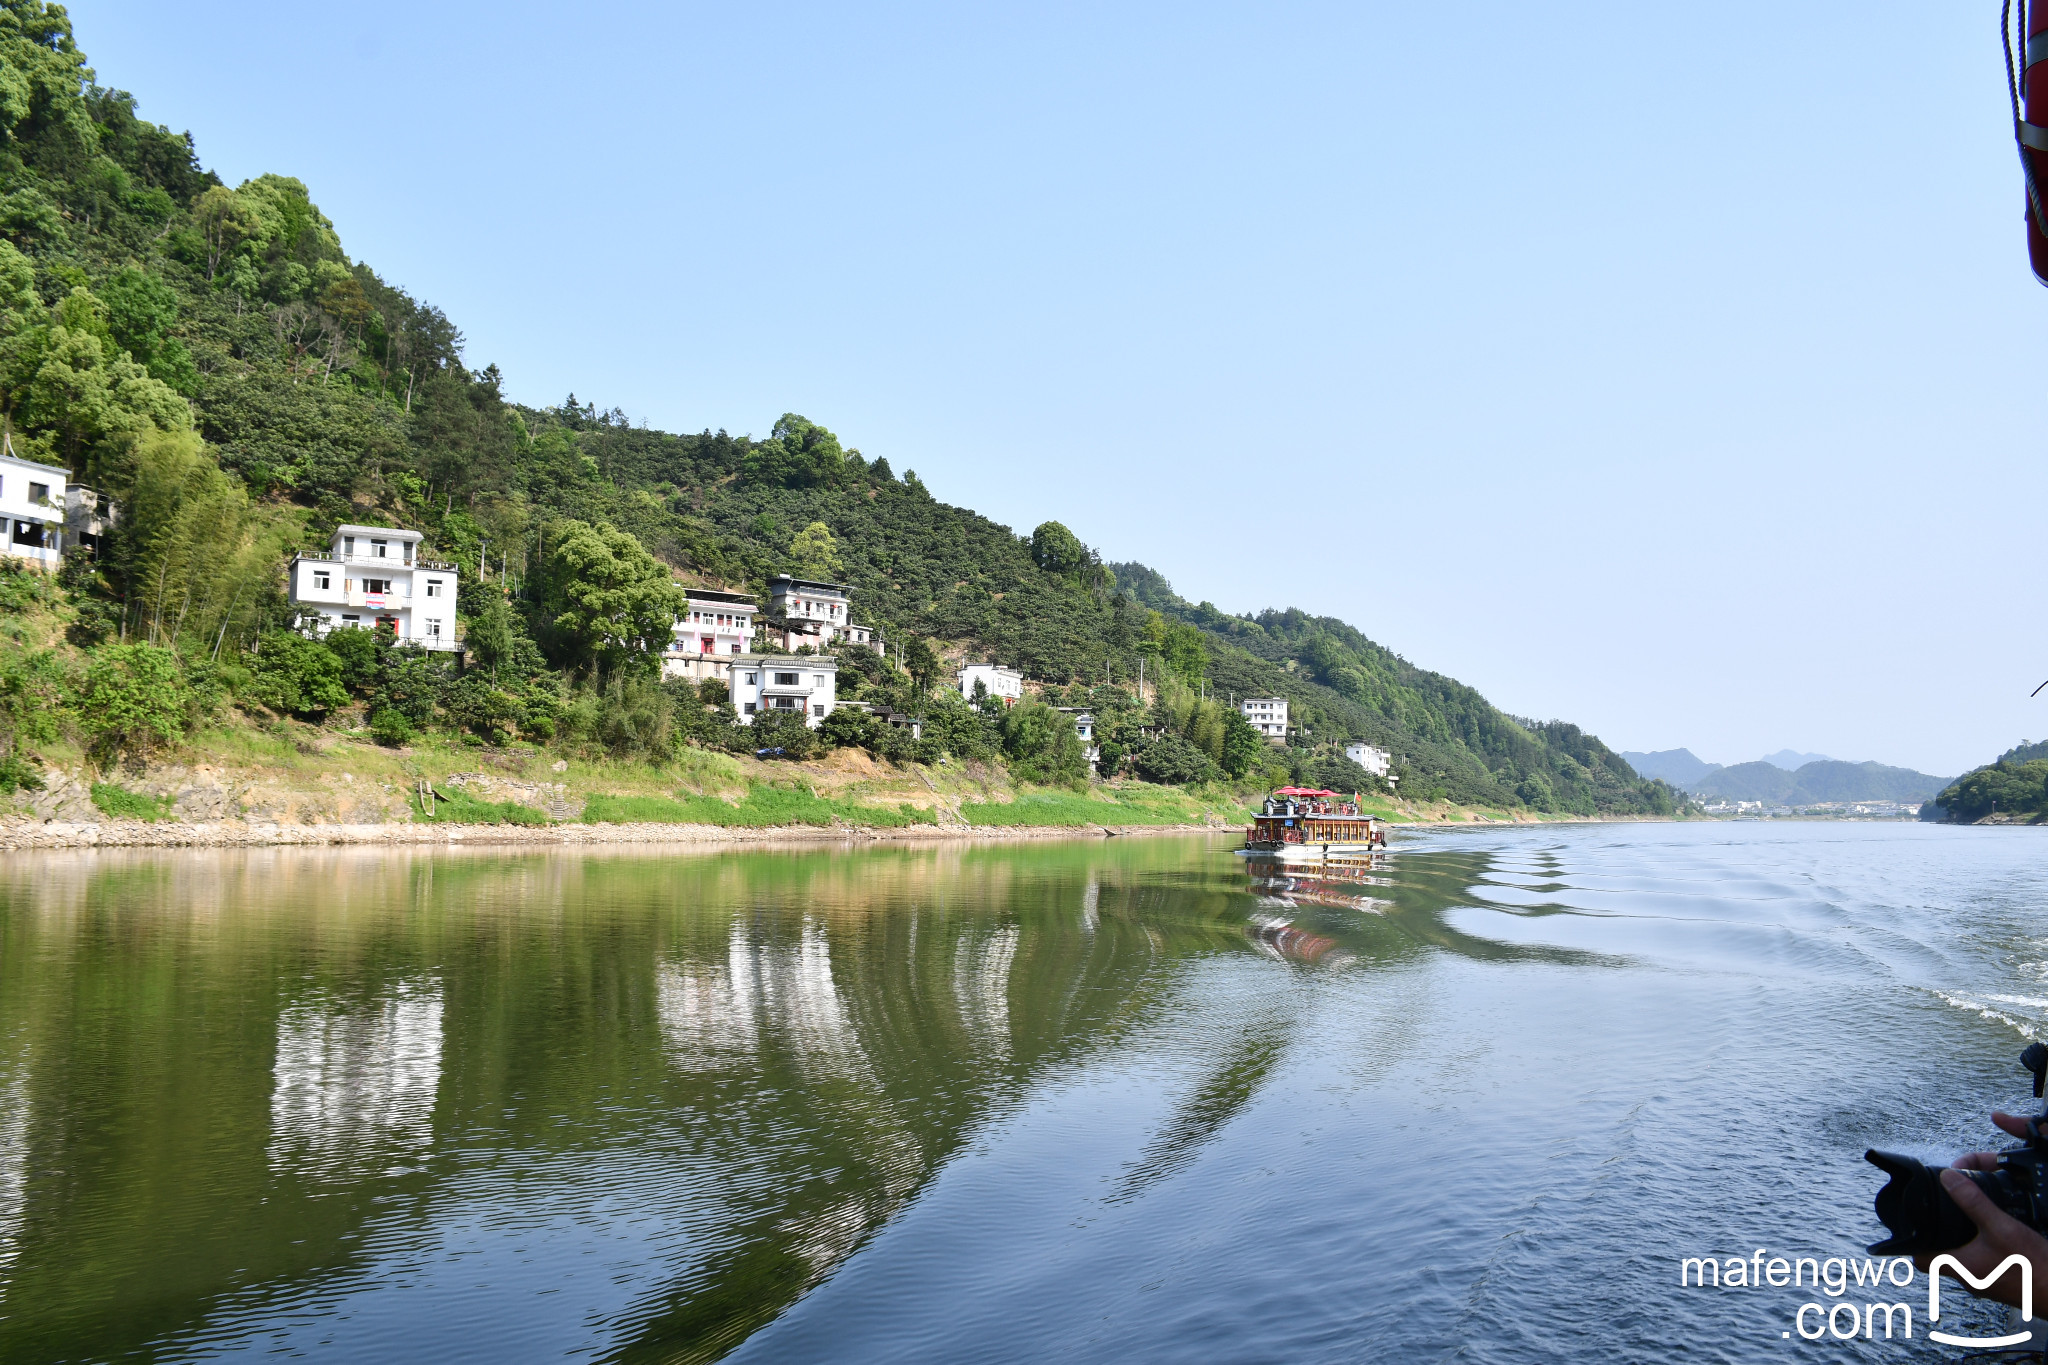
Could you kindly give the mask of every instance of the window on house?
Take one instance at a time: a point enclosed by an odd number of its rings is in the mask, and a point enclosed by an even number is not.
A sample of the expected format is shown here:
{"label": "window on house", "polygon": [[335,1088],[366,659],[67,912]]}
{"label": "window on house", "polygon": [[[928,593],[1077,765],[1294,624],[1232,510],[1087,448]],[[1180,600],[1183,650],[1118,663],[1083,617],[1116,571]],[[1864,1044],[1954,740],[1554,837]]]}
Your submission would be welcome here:
{"label": "window on house", "polygon": [[17,520],[13,522],[12,541],[14,545],[30,548],[43,548],[45,544],[43,523]]}
{"label": "window on house", "polygon": [[355,541],[353,536],[344,536],[342,543],[342,552],[344,556],[352,556],[354,552]]}
{"label": "window on house", "polygon": [[775,686],[798,686],[799,675],[793,672],[775,674]]}
{"label": "window on house", "polygon": [[749,685],[758,685],[759,677],[758,673],[752,672],[745,673],[745,683]]}
{"label": "window on house", "polygon": [[823,689],[826,685],[826,676],[822,674],[817,674],[813,676],[812,684],[815,689]]}
{"label": "window on house", "polygon": [[390,580],[384,579],[365,579],[362,584],[366,593],[387,594],[390,590]]}
{"label": "window on house", "polygon": [[331,589],[331,575],[326,572],[314,572],[313,577],[313,583],[316,590],[327,591]]}
{"label": "window on house", "polygon": [[794,709],[795,705],[794,699],[785,697],[779,697],[773,700],[774,708],[787,710]]}
{"label": "window on house", "polygon": [[441,622],[437,620],[428,620],[426,624],[426,634],[428,639],[439,639],[441,635]]}
{"label": "window on house", "polygon": [[387,557],[387,542],[382,540],[372,540],[371,545],[372,557],[381,558]]}
{"label": "window on house", "polygon": [[443,580],[429,578],[427,582],[427,597],[438,597],[443,595]]}
{"label": "window on house", "polygon": [[821,717],[825,715],[825,706],[822,704],[816,704],[813,708],[813,716]]}
{"label": "window on house", "polygon": [[356,625],[360,624],[361,618],[359,615],[344,614],[341,618],[344,625]]}
{"label": "window on house", "polygon": [[34,504],[49,505],[49,484],[31,482],[29,486],[29,501]]}
{"label": "window on house", "polygon": [[744,704],[744,714],[751,716],[755,714],[757,709],[755,702],[748,702]]}

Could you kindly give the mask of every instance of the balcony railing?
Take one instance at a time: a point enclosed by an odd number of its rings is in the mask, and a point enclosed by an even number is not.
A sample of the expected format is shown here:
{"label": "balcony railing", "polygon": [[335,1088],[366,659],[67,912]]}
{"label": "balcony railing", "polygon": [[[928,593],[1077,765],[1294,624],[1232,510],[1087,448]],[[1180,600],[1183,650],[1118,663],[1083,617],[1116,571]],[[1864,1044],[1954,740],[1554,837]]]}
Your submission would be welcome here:
{"label": "balcony railing", "polygon": [[324,551],[304,550],[297,553],[300,559],[360,565],[369,565],[395,569],[419,569],[460,574],[459,566],[449,562],[418,557],[410,563],[394,557],[377,557],[359,554],[346,556]]}

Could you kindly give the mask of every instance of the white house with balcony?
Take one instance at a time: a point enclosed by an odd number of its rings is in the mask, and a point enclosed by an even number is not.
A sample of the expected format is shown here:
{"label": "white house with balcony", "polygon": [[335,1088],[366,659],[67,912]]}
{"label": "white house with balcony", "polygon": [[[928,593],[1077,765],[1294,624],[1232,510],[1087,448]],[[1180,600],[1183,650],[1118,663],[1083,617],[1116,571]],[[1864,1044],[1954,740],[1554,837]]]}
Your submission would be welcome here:
{"label": "white house with balcony", "polygon": [[873,628],[851,622],[849,589],[844,585],[779,575],[769,580],[770,597],[766,629],[787,651],[807,646],[821,651],[839,638],[853,644],[872,645],[874,638]]}
{"label": "white house with balcony", "polygon": [[976,683],[981,684],[987,695],[995,698],[1007,706],[1014,705],[1023,698],[1023,676],[1021,671],[995,663],[970,663],[962,666],[955,675],[963,698],[973,702]]}
{"label": "white house with balcony", "polygon": [[1239,704],[1240,713],[1265,739],[1284,742],[1288,726],[1288,701],[1282,697],[1245,698]]}
{"label": "white house with balcony", "polygon": [[1359,741],[1346,745],[1345,756],[1359,766],[1379,777],[1386,778],[1389,774],[1391,757],[1389,752]]}
{"label": "white house with balcony", "polygon": [[817,728],[836,706],[836,657],[816,655],[743,654],[729,661],[729,697],[741,723],[751,725],[757,716],[768,711],[802,714],[811,728]]}
{"label": "white house with balcony", "polygon": [[708,679],[726,677],[733,659],[750,649],[758,605],[745,595],[700,588],[689,588],[687,610],[673,628],[673,639],[662,659],[663,677]]}
{"label": "white house with balcony", "polygon": [[5,536],[0,536],[0,550],[14,557],[28,560],[53,570],[61,563],[66,517],[68,470],[15,456],[10,445],[0,452],[0,519],[4,519]]}
{"label": "white house with balcony", "polygon": [[389,626],[398,642],[435,650],[456,650],[456,606],[459,575],[455,565],[422,557],[422,533],[394,528],[344,525],[336,528],[329,552],[300,552],[289,565],[289,597],[316,636],[338,628]]}

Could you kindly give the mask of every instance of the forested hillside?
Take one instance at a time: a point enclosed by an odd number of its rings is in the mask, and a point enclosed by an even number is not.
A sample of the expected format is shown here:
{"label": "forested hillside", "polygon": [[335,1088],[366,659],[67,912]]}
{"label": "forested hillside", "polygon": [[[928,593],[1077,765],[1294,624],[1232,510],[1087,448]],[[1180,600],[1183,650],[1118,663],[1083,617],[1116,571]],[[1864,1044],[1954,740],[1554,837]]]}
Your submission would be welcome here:
{"label": "forested hillside", "polygon": [[[1286,770],[1346,787],[1372,781],[1325,746],[1362,738],[1393,752],[1402,795],[1571,812],[1670,812],[1674,797],[1572,724],[1513,719],[1455,680],[1414,667],[1342,622],[1289,610],[1242,618],[1180,600],[1156,572],[1106,564],[1055,522],[1027,537],[934,497],[914,472],[847,448],[824,426],[787,414],[763,437],[661,433],[576,396],[542,409],[509,403],[496,367],[472,368],[454,322],[355,259],[299,180],[269,174],[230,188],[204,169],[191,138],[140,118],[131,95],[95,83],[61,9],[35,0],[0,0],[0,405],[15,452],[60,465],[121,501],[122,522],[96,566],[74,555],[64,575],[71,657],[13,648],[0,750],[19,773],[21,747],[66,714],[103,755],[174,743],[179,724],[224,708],[313,719],[359,704],[394,736],[441,725],[491,740],[638,747],[734,741],[715,697],[651,684],[645,646],[663,638],[680,580],[761,590],[771,572],[834,577],[854,586],[856,616],[880,626],[899,652],[850,658],[849,690],[892,703],[938,706],[936,651],[992,656],[1104,714],[1105,758],[1161,780],[1257,774],[1267,760],[1226,705],[1232,695],[1284,694],[1309,733]],[[343,520],[421,529],[435,554],[462,564],[467,671],[376,642],[313,645],[293,637],[281,566],[292,548],[319,547]],[[999,752],[1030,774],[1072,778],[1057,719],[1024,723],[981,712],[935,722],[921,754]],[[123,689],[173,699],[180,715],[105,713]],[[1168,685],[1151,714],[1122,700],[1141,664]],[[826,738],[910,756],[850,721]]]}
{"label": "forested hillside", "polygon": [[1968,823],[1993,818],[2015,818],[2032,821],[2048,818],[2048,742],[2023,742],[2004,753],[1993,763],[1964,774],[1942,790],[1927,814],[1952,822]]}

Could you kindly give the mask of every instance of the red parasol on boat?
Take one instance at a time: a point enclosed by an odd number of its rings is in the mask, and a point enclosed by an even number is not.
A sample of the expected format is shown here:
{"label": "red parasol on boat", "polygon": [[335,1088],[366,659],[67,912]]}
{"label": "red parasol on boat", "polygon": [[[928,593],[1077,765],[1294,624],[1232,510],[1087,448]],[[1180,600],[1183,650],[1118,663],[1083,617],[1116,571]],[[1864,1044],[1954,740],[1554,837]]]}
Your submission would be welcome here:
{"label": "red parasol on boat", "polygon": [[1315,797],[1325,797],[1337,795],[1334,791],[1324,789],[1311,789],[1292,787],[1275,788],[1275,795],[1286,796]]}

